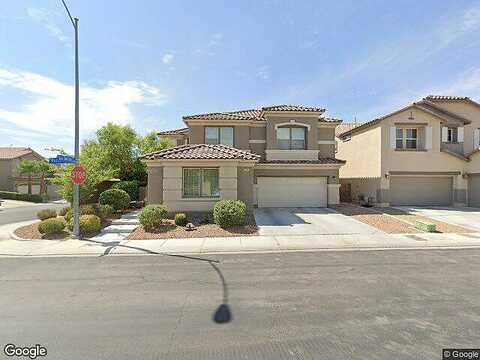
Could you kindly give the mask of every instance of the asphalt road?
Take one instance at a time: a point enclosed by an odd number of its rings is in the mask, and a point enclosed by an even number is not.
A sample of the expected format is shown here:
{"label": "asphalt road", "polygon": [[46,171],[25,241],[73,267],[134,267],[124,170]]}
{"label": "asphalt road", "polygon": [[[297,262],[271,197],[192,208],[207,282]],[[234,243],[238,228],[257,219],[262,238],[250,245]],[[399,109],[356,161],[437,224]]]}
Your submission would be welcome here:
{"label": "asphalt road", "polygon": [[13,223],[37,219],[36,213],[43,209],[52,208],[58,211],[64,207],[68,206],[68,204],[59,204],[47,203],[45,204],[35,204],[31,206],[24,206],[13,208],[2,208],[0,205],[0,226],[8,224]]}
{"label": "asphalt road", "polygon": [[[480,250],[438,251],[331,252],[216,256],[205,257],[218,262],[209,262],[201,259],[169,256],[31,258],[24,259],[0,258],[0,319],[0,340],[19,346],[41,344],[48,349],[47,359],[302,359],[441,359],[442,347],[480,347],[480,291],[478,287]],[[232,317],[229,322],[225,312],[215,323],[213,314],[221,304],[228,304]]]}

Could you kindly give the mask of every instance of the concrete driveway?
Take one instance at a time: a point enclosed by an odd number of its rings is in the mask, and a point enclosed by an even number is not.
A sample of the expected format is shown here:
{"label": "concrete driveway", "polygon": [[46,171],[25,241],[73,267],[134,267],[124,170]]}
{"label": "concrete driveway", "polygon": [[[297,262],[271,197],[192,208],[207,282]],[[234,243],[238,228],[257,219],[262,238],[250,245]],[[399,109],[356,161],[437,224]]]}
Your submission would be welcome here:
{"label": "concrete driveway", "polygon": [[420,207],[402,206],[397,208],[412,213],[424,216],[436,220],[452,224],[461,226],[475,230],[480,231],[480,208],[472,208],[466,207],[462,208],[444,207]]}
{"label": "concrete driveway", "polygon": [[380,230],[341,214],[329,208],[260,208],[253,211],[260,235],[330,235],[339,234],[377,234],[382,233]]}

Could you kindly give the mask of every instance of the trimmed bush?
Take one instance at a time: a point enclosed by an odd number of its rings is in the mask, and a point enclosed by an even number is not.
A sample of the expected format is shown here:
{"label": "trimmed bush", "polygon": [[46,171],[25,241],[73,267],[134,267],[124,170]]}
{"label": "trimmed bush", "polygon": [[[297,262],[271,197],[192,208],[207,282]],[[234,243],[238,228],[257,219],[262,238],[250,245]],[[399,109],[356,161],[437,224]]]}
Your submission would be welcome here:
{"label": "trimmed bush", "polygon": [[106,219],[112,216],[114,212],[114,208],[110,205],[106,204],[104,205],[99,205],[98,208],[97,214],[102,220],[105,219]]}
{"label": "trimmed bush", "polygon": [[85,204],[80,206],[80,214],[83,215],[97,215],[97,208],[95,205],[91,204]]}
{"label": "trimmed bush", "polygon": [[65,223],[60,219],[51,218],[44,220],[39,223],[38,227],[39,233],[47,235],[52,234],[59,233],[63,231],[65,227]]}
{"label": "trimmed bush", "polygon": [[65,216],[66,214],[70,209],[70,207],[65,207],[61,209],[58,213],[59,216]]}
{"label": "trimmed bush", "polygon": [[40,210],[37,214],[38,219],[43,220],[44,220],[57,217],[57,214],[55,210],[53,209],[43,209],[45,210]]}
{"label": "trimmed bush", "polygon": [[246,207],[245,203],[239,200],[221,200],[215,204],[213,212],[214,222],[222,227],[240,226],[245,224],[246,212]]}
{"label": "trimmed bush", "polygon": [[139,198],[139,183],[136,179],[131,181],[121,181],[117,183],[114,184],[112,188],[117,189],[123,190],[129,194],[131,201],[137,201]]}
{"label": "trimmed bush", "polygon": [[73,211],[74,210],[70,209],[65,213],[64,218],[67,223],[73,218]]}
{"label": "trimmed bush", "polygon": [[41,195],[35,194],[30,194],[32,195],[15,192],[1,191],[0,192],[0,198],[5,199],[24,201],[32,202],[37,203],[41,203],[45,200],[44,199]]}
{"label": "trimmed bush", "polygon": [[115,211],[124,209],[128,208],[130,201],[130,197],[126,191],[118,189],[108,189],[100,194],[99,200],[100,204],[105,205],[111,205]]}
{"label": "trimmed bush", "polygon": [[147,230],[152,229],[161,225],[163,221],[168,215],[168,210],[166,206],[162,205],[147,205],[141,212],[139,216],[139,221]]}
{"label": "trimmed bush", "polygon": [[[101,230],[101,221],[99,217],[95,215],[81,215],[80,218],[80,231],[82,234],[89,233],[97,232]],[[68,226],[68,227],[72,232],[73,230],[73,218],[69,221]]]}
{"label": "trimmed bush", "polygon": [[177,213],[175,216],[175,224],[179,226],[185,226],[187,223],[187,217],[185,213]]}

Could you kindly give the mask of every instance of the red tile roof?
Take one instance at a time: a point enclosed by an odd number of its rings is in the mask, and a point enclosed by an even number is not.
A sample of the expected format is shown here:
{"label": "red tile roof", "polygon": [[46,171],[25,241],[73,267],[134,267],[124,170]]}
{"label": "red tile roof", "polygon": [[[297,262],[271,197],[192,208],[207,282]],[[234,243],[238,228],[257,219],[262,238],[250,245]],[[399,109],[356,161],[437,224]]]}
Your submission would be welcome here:
{"label": "red tile roof", "polygon": [[417,102],[413,102],[413,103],[393,112],[378,118],[369,121],[361,124],[351,129],[337,135],[339,137],[345,137],[369,127],[377,124],[386,118],[412,107],[415,107],[422,110],[432,113],[441,118],[452,118],[465,124],[471,123],[471,121],[458,114],[448,111],[440,107],[433,102],[425,98]]}
{"label": "red tile roof", "polygon": [[437,95],[429,95],[423,99],[430,100],[470,100],[470,98],[469,97],[457,96],[438,95]]}
{"label": "red tile roof", "polygon": [[262,164],[343,164],[347,161],[334,158],[321,158],[317,160],[266,160],[259,162]]}
{"label": "red tile roof", "polygon": [[18,158],[22,156],[27,155],[34,152],[31,148],[25,147],[0,147],[0,159],[7,159],[5,160]]}
{"label": "red tile roof", "polygon": [[159,151],[143,155],[139,158],[147,160],[162,159],[194,160],[207,160],[211,159],[220,160],[259,160],[260,156],[251,152],[238,149],[223,145],[201,144],[189,144],[166,149]]}
{"label": "red tile roof", "polygon": [[[266,111],[291,112],[316,112],[323,113],[325,109],[317,107],[310,107],[294,105],[276,105],[274,106],[264,107],[257,109],[251,109],[226,112],[218,112],[201,114],[184,116],[183,120],[198,120],[202,119],[209,120],[264,120],[263,113]],[[335,122],[342,121],[338,119],[320,118],[321,121]]]}
{"label": "red tile roof", "polygon": [[189,130],[189,128],[181,128],[179,129],[175,129],[158,132],[157,131],[157,135],[177,135],[188,134]]}

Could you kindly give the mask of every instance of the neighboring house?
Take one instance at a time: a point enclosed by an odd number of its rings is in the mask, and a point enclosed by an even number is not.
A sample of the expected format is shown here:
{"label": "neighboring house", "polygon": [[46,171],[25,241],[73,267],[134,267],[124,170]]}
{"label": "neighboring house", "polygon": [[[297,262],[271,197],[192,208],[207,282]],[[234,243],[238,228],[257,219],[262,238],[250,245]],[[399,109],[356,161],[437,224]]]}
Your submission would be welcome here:
{"label": "neighboring house", "polygon": [[[17,168],[21,160],[44,160],[46,159],[30,148],[26,147],[0,147],[0,191],[12,191],[27,192],[27,176],[19,174]],[[32,193],[38,194],[40,189],[40,182],[38,178],[33,179]]]}
{"label": "neighboring house", "polygon": [[480,146],[480,105],[467,97],[445,96],[429,96],[421,100],[384,116],[360,125],[340,134],[337,156],[348,161],[340,171],[342,197],[351,198],[355,201],[360,196],[370,197],[376,203],[382,205],[431,205],[480,206],[480,157],[478,153]]}
{"label": "neighboring house", "polygon": [[[258,109],[187,116],[182,118],[186,124],[189,144],[167,149],[142,156],[148,168],[147,202],[152,203],[165,203],[173,211],[181,210],[188,211],[211,209],[216,201],[223,199],[240,199],[250,207],[296,207],[307,206],[324,207],[330,204],[337,204],[339,200],[339,169],[345,162],[335,158],[335,129],[342,121],[322,117],[324,109],[312,107],[280,105]],[[170,131],[169,135],[178,133]]]}
{"label": "neighboring house", "polygon": [[188,144],[189,130],[188,128],[180,128],[182,129],[169,130],[167,131],[159,132],[156,134],[162,138],[167,138],[171,140],[174,146],[178,146],[181,145]]}

